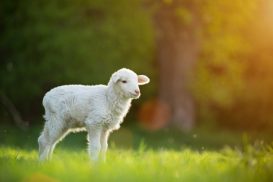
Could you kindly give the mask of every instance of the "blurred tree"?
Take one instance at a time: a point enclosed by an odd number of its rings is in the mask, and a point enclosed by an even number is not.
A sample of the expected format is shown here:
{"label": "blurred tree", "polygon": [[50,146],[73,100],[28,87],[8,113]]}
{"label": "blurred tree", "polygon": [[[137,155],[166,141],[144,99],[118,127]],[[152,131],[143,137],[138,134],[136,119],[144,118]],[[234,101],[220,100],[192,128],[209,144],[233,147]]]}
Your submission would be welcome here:
{"label": "blurred tree", "polygon": [[171,117],[170,119],[175,126],[181,129],[188,130],[193,129],[195,122],[195,106],[192,94],[188,88],[188,82],[190,82],[199,50],[199,40],[198,33],[200,26],[198,4],[194,1],[164,1],[159,4],[155,15],[155,19],[157,32],[157,60],[159,67],[159,101],[165,103],[169,106],[171,113]]}

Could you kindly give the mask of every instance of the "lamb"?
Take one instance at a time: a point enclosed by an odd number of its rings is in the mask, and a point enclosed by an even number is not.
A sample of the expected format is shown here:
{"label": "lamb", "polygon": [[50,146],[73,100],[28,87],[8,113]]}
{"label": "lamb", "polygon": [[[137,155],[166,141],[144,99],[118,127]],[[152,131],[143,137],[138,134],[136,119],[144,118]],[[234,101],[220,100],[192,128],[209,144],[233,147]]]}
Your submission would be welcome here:
{"label": "lamb", "polygon": [[139,85],[143,85],[149,83],[149,78],[144,75],[138,75],[130,69],[123,68],[113,73],[107,85],[96,85],[92,86],[84,85],[66,85],[57,87],[52,89],[46,93],[43,99],[43,104],[45,111],[44,117],[46,121],[42,132],[38,139],[39,147],[39,161],[49,160],[57,143],[65,137],[71,131],[75,132],[85,130],[89,133],[87,138],[89,142],[88,151],[91,160],[96,161],[101,157],[104,161],[108,145],[107,142],[109,135],[113,130],[118,130],[131,105],[132,99],[138,99],[140,95]]}

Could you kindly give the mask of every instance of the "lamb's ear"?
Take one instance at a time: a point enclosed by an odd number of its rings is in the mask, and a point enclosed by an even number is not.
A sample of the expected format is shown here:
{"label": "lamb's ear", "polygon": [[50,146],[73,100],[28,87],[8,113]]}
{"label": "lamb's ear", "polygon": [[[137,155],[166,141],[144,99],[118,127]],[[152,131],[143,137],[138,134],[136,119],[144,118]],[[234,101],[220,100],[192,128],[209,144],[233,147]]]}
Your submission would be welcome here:
{"label": "lamb's ear", "polygon": [[113,83],[117,83],[120,79],[120,77],[118,73],[116,72],[117,73],[113,73],[111,79],[113,82]]}
{"label": "lamb's ear", "polygon": [[143,75],[138,75],[138,85],[144,85],[150,82],[150,80],[147,76]]}

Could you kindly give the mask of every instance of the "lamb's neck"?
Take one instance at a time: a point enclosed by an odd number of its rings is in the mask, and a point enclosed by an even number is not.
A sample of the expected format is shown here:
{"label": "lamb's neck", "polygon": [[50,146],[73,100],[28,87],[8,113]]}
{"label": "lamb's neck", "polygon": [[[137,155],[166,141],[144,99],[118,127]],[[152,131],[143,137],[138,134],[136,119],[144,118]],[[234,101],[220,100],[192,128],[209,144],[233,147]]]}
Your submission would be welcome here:
{"label": "lamb's neck", "polygon": [[125,115],[127,112],[131,104],[132,99],[125,98],[112,87],[108,87],[106,94],[107,99],[112,112],[118,115]]}

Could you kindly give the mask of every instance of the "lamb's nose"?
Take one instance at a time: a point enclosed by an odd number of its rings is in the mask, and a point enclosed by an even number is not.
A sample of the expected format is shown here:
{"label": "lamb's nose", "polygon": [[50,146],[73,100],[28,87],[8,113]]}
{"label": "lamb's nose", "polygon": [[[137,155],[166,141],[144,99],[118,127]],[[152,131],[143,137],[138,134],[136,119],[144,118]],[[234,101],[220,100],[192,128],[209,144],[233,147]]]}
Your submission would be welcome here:
{"label": "lamb's nose", "polygon": [[138,96],[140,94],[140,90],[135,90],[135,92]]}

